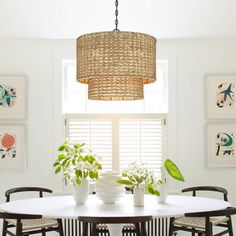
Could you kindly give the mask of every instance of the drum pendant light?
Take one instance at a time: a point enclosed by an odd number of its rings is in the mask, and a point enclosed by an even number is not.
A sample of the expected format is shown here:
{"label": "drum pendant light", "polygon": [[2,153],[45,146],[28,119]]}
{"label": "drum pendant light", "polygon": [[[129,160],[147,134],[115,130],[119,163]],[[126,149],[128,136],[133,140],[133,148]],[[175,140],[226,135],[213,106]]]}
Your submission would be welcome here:
{"label": "drum pendant light", "polygon": [[116,0],[115,3],[116,9],[115,14],[116,18],[115,23],[115,29],[110,32],[100,32],[83,35],[77,38],[76,46],[77,62],[77,82],[88,84],[88,99],[93,100],[140,100],[144,98],[143,90],[144,84],[155,82],[156,78],[156,39],[152,36],[142,33],[120,31],[118,28],[118,0]]}

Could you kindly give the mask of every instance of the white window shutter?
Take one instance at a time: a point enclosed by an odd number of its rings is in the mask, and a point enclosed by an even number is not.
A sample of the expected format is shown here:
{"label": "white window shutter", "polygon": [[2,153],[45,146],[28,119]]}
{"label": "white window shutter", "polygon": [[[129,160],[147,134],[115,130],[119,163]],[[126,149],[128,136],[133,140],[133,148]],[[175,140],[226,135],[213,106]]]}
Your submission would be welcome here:
{"label": "white window shutter", "polygon": [[166,116],[165,114],[145,115],[135,115],[136,119],[127,115],[100,115],[98,116],[88,115],[66,114],[66,138],[67,138],[74,142],[84,142],[89,149],[96,153],[98,157],[101,157],[103,168],[104,171],[113,170],[121,171],[127,168],[128,164],[135,161],[140,161],[145,164],[154,172],[157,177],[160,177],[160,169],[163,158],[166,158],[166,127],[165,122]]}
{"label": "white window shutter", "polygon": [[73,118],[67,117],[66,122],[66,137],[73,142],[83,142],[86,144],[86,148],[90,149],[92,152],[96,153],[97,156],[101,158],[102,165],[104,170],[111,170],[112,166],[112,120],[95,120],[87,119]]}
{"label": "white window shutter", "polygon": [[139,161],[146,164],[156,175],[156,176],[160,176],[160,169],[162,162],[162,157],[164,152],[163,147],[164,122],[161,118],[159,119],[150,119],[128,120],[121,120],[120,123],[119,135],[120,141],[120,166],[121,170],[125,169],[130,162]]}

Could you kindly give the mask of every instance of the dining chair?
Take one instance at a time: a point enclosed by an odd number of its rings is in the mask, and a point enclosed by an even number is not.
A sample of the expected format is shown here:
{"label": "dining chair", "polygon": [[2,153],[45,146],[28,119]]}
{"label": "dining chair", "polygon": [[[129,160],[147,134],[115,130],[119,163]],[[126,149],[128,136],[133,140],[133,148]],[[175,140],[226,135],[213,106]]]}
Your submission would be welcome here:
{"label": "dining chair", "polygon": [[91,227],[91,231],[90,236],[97,236],[99,231],[98,229],[99,225],[104,224],[131,224],[135,225],[135,232],[137,236],[147,236],[146,226],[146,222],[150,221],[152,220],[152,216],[134,216],[132,217],[78,217],[79,221],[83,223],[83,232],[82,236],[88,236],[88,226],[90,223]]}
{"label": "dining chair", "polygon": [[9,234],[13,236],[13,235],[20,236],[24,235],[23,232],[22,221],[25,220],[35,220],[42,219],[42,215],[36,215],[22,214],[14,213],[0,212],[0,219],[3,219],[4,221],[13,220],[16,222],[16,232],[15,234],[10,231],[7,233]]}
{"label": "dining chair", "polygon": [[[169,232],[169,236],[172,236],[174,232],[180,231],[184,231],[191,232],[193,236],[197,233],[200,235],[203,233],[206,227],[206,216],[204,215],[200,215],[203,213],[201,212],[198,213],[195,213],[200,216],[196,217],[195,214],[192,218],[191,215],[187,214],[186,213],[184,217],[180,217],[174,218],[175,217],[170,218]],[[200,192],[206,192],[204,191],[211,192],[219,193],[224,196],[223,197],[223,201],[228,201],[228,191],[225,189],[220,187],[212,186],[195,186],[197,187],[192,187],[184,189],[181,191],[184,193],[188,192],[192,192],[192,196],[196,197],[197,193]],[[209,218],[209,224],[212,226],[222,227],[227,228],[227,232],[228,232],[230,236],[233,236],[233,231],[231,217],[231,215],[223,214],[221,216],[215,217],[213,216]],[[232,212],[234,211],[229,211]]]}
{"label": "dining chair", "polygon": [[[17,214],[20,217],[14,218],[14,214],[12,218],[10,218],[4,217],[3,219],[2,236],[6,236],[8,234],[12,236],[27,235],[38,233],[42,233],[42,236],[46,236],[46,232],[54,231],[58,232],[60,236],[63,236],[63,229],[62,220],[60,219],[47,218],[43,218],[38,215],[36,217],[34,214],[32,218],[28,215]],[[43,197],[43,193],[52,193],[52,190],[44,188],[36,187],[16,187],[18,188],[13,188],[8,190],[5,192],[6,202],[10,202],[12,194],[20,193],[25,192],[34,192],[38,194],[41,199]],[[16,229],[16,234],[12,233],[9,229],[15,227]],[[20,218],[21,215],[24,218]],[[5,214],[7,213],[3,213],[1,214]]]}

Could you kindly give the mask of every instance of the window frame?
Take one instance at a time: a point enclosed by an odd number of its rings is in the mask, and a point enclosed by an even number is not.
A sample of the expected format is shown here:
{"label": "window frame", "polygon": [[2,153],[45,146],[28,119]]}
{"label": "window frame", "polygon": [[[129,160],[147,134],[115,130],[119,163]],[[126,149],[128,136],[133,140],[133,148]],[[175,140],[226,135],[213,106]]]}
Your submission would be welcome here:
{"label": "window frame", "polygon": [[[53,57],[54,59],[53,79],[51,85],[54,89],[52,96],[52,118],[54,122],[52,129],[52,137],[53,141],[52,150],[52,156],[51,161],[53,163],[57,156],[57,149],[64,139],[65,135],[64,124],[65,121],[63,112],[62,111],[62,105],[63,94],[62,90],[63,80],[63,60],[72,60],[76,59],[75,48],[72,43],[69,44],[67,44],[66,48],[55,52]],[[178,100],[177,93],[177,52],[170,50],[166,50],[165,46],[159,49],[158,60],[168,60],[168,115],[167,140],[168,144],[167,151],[167,157],[170,158],[178,164],[180,160],[179,153],[179,149],[177,149],[178,141],[177,135],[178,129],[177,124],[178,114],[176,105]],[[65,194],[64,187],[61,175],[55,175],[53,170],[52,172],[52,184],[55,194]],[[176,181],[171,181],[168,186],[169,192],[173,193],[177,193],[181,189],[181,185]]]}

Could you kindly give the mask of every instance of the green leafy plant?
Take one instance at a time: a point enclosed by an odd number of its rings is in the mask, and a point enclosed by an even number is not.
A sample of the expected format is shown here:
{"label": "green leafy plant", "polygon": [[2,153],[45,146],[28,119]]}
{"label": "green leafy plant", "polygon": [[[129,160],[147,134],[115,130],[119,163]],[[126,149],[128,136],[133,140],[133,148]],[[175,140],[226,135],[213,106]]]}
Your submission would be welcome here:
{"label": "green leafy plant", "polygon": [[55,169],[56,174],[62,172],[65,180],[66,179],[71,183],[75,185],[77,184],[80,185],[82,178],[89,178],[95,180],[97,180],[99,176],[99,171],[102,170],[102,166],[99,161],[95,154],[88,151],[83,148],[86,143],[73,143],[66,139],[63,144],[58,148],[58,155],[56,160],[53,165]]}
{"label": "green leafy plant", "polygon": [[[122,172],[122,178],[116,181],[120,184],[126,185],[128,187],[132,190],[137,187],[141,187],[149,193],[153,195],[160,196],[160,192],[158,190],[158,186],[162,184],[163,184],[163,180],[159,179],[157,179],[154,175],[144,164],[137,162],[133,163],[131,163],[126,170]],[[164,166],[168,174],[173,178],[179,181],[184,181],[184,178],[180,171],[174,162],[169,159],[168,159],[164,162]]]}

